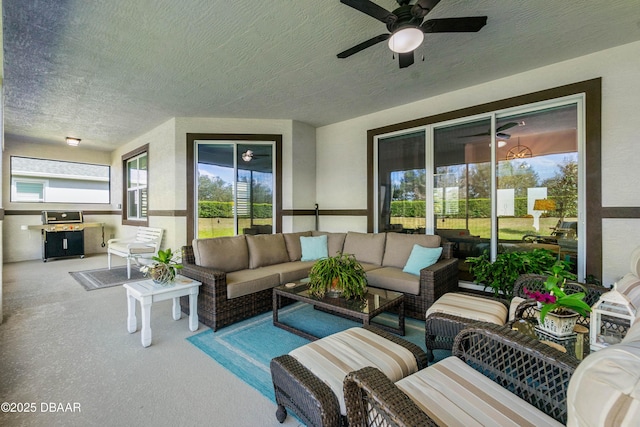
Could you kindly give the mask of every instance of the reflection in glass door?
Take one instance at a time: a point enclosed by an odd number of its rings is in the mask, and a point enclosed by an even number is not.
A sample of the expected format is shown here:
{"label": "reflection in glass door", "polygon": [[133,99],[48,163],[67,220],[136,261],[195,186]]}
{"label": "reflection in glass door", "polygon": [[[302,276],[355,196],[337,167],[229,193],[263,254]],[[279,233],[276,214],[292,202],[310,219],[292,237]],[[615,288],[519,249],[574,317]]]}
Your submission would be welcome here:
{"label": "reflection in glass door", "polygon": [[[462,260],[485,252],[496,253],[512,251],[527,251],[542,247],[552,251],[560,258],[572,262],[574,271],[579,271],[578,246],[578,109],[575,103],[549,108],[538,109],[524,113],[498,116],[495,123],[495,136],[491,135],[491,117],[434,128],[434,220],[436,233],[455,244],[454,256]],[[466,269],[467,263],[461,262],[461,280],[473,280]]]}
{"label": "reflection in glass door", "polygon": [[195,235],[199,238],[230,236],[241,234],[269,234],[273,232],[274,181],[273,166],[273,144],[269,142],[241,142],[229,141],[223,142],[197,141],[197,174],[198,178],[197,193],[197,219]]}

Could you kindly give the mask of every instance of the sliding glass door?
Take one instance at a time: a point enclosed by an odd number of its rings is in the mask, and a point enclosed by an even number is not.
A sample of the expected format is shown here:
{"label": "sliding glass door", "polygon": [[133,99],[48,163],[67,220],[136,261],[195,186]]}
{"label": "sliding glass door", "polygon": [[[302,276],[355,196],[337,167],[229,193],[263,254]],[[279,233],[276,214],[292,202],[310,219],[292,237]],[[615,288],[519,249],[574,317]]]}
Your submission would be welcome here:
{"label": "sliding glass door", "polygon": [[[378,206],[378,231],[433,232],[454,243],[455,255],[460,259],[460,279],[472,280],[464,260],[487,251],[493,259],[499,252],[526,251],[541,247],[552,251],[560,258],[572,262],[574,271],[582,278],[585,270],[583,258],[584,248],[580,248],[578,238],[584,231],[582,182],[581,148],[582,98],[571,99],[518,108],[429,126],[424,129],[399,135],[379,137],[376,142]],[[406,211],[399,211],[397,206],[411,206],[411,213],[424,218],[413,218],[409,227]],[[423,184],[417,177],[425,172],[431,179]]]}
{"label": "sliding glass door", "polygon": [[273,230],[274,206],[274,143],[269,141],[196,141],[197,189],[197,215],[195,229],[197,238],[228,236],[240,234],[271,234]]}

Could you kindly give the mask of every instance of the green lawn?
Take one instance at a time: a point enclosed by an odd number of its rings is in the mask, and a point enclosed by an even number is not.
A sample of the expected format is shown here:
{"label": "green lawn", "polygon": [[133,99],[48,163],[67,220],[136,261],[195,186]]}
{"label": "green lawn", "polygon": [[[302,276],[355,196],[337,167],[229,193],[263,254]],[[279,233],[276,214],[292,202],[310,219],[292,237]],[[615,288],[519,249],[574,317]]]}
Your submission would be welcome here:
{"label": "green lawn", "polygon": [[[557,224],[558,218],[540,218],[540,228],[538,232],[533,228],[533,218],[499,218],[500,240],[521,240],[525,234],[536,234],[544,236],[550,235],[553,227]],[[466,219],[446,218],[443,220],[438,218],[437,228],[448,229],[469,229],[471,234],[486,238],[490,238],[490,218],[470,218],[467,223]],[[199,238],[217,237],[234,235],[233,218],[199,218]],[[414,229],[425,227],[425,218],[402,218],[394,217],[391,222],[395,224],[401,223],[405,229]],[[250,219],[241,219],[238,226],[241,230],[250,226]],[[252,222],[257,225],[271,224],[271,219],[256,219]]]}

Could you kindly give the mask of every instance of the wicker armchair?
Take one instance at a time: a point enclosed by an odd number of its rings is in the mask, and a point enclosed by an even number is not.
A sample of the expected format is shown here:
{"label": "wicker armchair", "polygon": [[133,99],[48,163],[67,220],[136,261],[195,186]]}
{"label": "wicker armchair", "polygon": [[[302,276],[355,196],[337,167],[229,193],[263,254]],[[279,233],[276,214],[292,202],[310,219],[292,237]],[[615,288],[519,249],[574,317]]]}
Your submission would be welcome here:
{"label": "wicker armchair", "polygon": [[[477,323],[459,334],[455,340],[452,357],[457,357],[474,369],[535,407],[543,413],[562,423],[567,422],[567,392],[569,381],[577,366],[578,361],[534,339],[506,327],[485,323]],[[405,426],[410,427],[438,425],[424,412],[402,391],[376,369],[368,367],[351,373],[345,379],[344,390],[349,426]]]}
{"label": "wicker armchair", "polygon": [[[454,339],[459,332],[476,322],[476,320],[455,315],[440,313],[433,313],[428,316],[425,323],[425,339],[429,360],[433,360],[433,350],[438,349],[450,350],[453,346]],[[523,274],[515,281],[513,290],[514,300],[510,301],[497,299],[509,308],[513,301],[521,301],[514,312],[513,319],[529,319],[534,322],[538,315],[532,308],[536,306],[536,302],[529,299],[523,290],[526,286],[527,290],[540,291],[545,289],[544,284],[548,276],[536,274]],[[567,283],[564,289],[570,292],[586,292],[585,300],[591,307],[603,293],[609,290],[599,285],[587,284]],[[578,324],[589,327],[590,317],[579,316]],[[496,299],[488,296],[475,295],[476,298]]]}

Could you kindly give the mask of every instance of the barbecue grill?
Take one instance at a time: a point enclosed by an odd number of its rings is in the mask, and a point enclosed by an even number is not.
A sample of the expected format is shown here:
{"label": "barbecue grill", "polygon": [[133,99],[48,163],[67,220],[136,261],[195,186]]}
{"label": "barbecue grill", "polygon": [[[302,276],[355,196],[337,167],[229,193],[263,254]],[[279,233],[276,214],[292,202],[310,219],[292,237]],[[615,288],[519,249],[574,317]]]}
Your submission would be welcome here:
{"label": "barbecue grill", "polygon": [[43,261],[46,262],[49,258],[54,258],[78,256],[84,259],[84,230],[83,215],[81,211],[42,211],[43,255]]}

